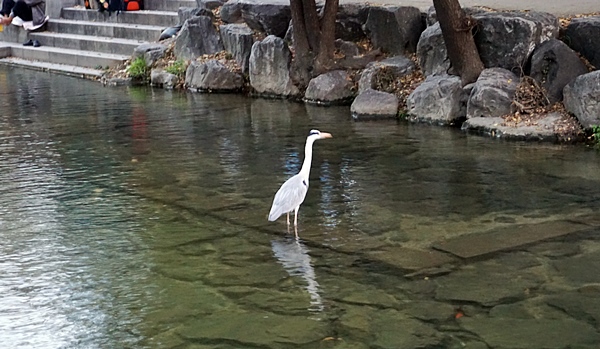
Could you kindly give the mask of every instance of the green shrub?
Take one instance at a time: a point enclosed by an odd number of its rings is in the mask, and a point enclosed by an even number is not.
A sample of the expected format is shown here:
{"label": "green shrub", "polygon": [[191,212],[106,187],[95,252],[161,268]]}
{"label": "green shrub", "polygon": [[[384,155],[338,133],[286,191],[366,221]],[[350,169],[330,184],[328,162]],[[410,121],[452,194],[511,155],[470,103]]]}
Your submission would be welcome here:
{"label": "green shrub", "polygon": [[592,129],[592,139],[596,145],[600,145],[600,125],[593,125],[591,129]]}
{"label": "green shrub", "polygon": [[168,73],[173,74],[178,76],[182,76],[185,74],[186,70],[186,65],[184,60],[180,59],[178,59],[165,69]]}
{"label": "green shrub", "polygon": [[149,70],[146,64],[146,62],[143,56],[135,58],[127,69],[128,75],[134,79],[143,80],[147,80],[148,78]]}

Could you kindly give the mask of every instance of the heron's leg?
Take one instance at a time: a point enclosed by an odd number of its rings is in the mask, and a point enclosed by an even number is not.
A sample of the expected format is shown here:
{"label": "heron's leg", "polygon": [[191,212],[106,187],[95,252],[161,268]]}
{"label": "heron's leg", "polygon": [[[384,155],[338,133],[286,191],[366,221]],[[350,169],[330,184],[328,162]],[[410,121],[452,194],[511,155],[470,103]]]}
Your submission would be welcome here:
{"label": "heron's leg", "polygon": [[294,225],[297,227],[298,224],[297,223],[299,208],[299,206],[295,208],[294,221]]}
{"label": "heron's leg", "polygon": [[294,227],[296,240],[300,239],[299,238],[298,233],[298,229],[297,225],[295,226]]}
{"label": "heron's leg", "polygon": [[289,230],[290,223],[290,219],[289,218],[290,214],[291,213],[287,212],[287,225]]}

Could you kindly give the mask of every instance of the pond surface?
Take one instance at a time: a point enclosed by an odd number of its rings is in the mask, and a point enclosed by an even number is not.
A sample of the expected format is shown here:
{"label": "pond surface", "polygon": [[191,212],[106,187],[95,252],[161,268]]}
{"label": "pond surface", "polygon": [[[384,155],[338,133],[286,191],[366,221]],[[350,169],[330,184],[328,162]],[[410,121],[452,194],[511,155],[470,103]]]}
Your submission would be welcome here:
{"label": "pond surface", "polygon": [[[565,348],[598,348],[600,344],[600,153],[583,147],[506,142],[463,134],[459,130],[393,122],[355,123],[349,118],[349,107],[320,108],[278,100],[253,99],[234,95],[207,95],[142,88],[109,88],[93,82],[0,66],[0,337],[5,348]],[[286,231],[285,216],[272,223],[266,219],[275,191],[302,166],[305,137],[312,128],[333,133],[334,138],[315,142],[310,188],[299,215],[299,241]],[[465,247],[471,255],[460,255]]]}

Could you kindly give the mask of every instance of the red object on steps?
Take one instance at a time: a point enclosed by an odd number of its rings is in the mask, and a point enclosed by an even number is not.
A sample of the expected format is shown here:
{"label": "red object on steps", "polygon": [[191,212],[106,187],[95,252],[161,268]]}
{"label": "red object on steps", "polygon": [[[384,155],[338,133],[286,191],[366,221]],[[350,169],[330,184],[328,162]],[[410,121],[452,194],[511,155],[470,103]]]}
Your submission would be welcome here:
{"label": "red object on steps", "polygon": [[125,7],[125,11],[134,11],[143,10],[143,0],[124,0]]}

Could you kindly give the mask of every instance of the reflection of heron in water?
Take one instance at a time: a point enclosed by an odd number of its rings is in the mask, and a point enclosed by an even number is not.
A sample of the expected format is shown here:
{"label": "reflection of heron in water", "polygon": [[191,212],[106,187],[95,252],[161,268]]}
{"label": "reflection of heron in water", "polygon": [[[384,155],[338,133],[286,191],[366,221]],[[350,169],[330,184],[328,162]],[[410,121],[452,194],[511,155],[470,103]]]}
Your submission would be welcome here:
{"label": "reflection of heron in water", "polygon": [[317,312],[322,311],[324,307],[319,292],[319,285],[317,281],[314,269],[306,246],[296,239],[290,239],[288,240],[272,240],[271,242],[273,251],[275,256],[290,276],[301,276],[307,283],[306,289],[308,292],[311,300],[309,310]]}

